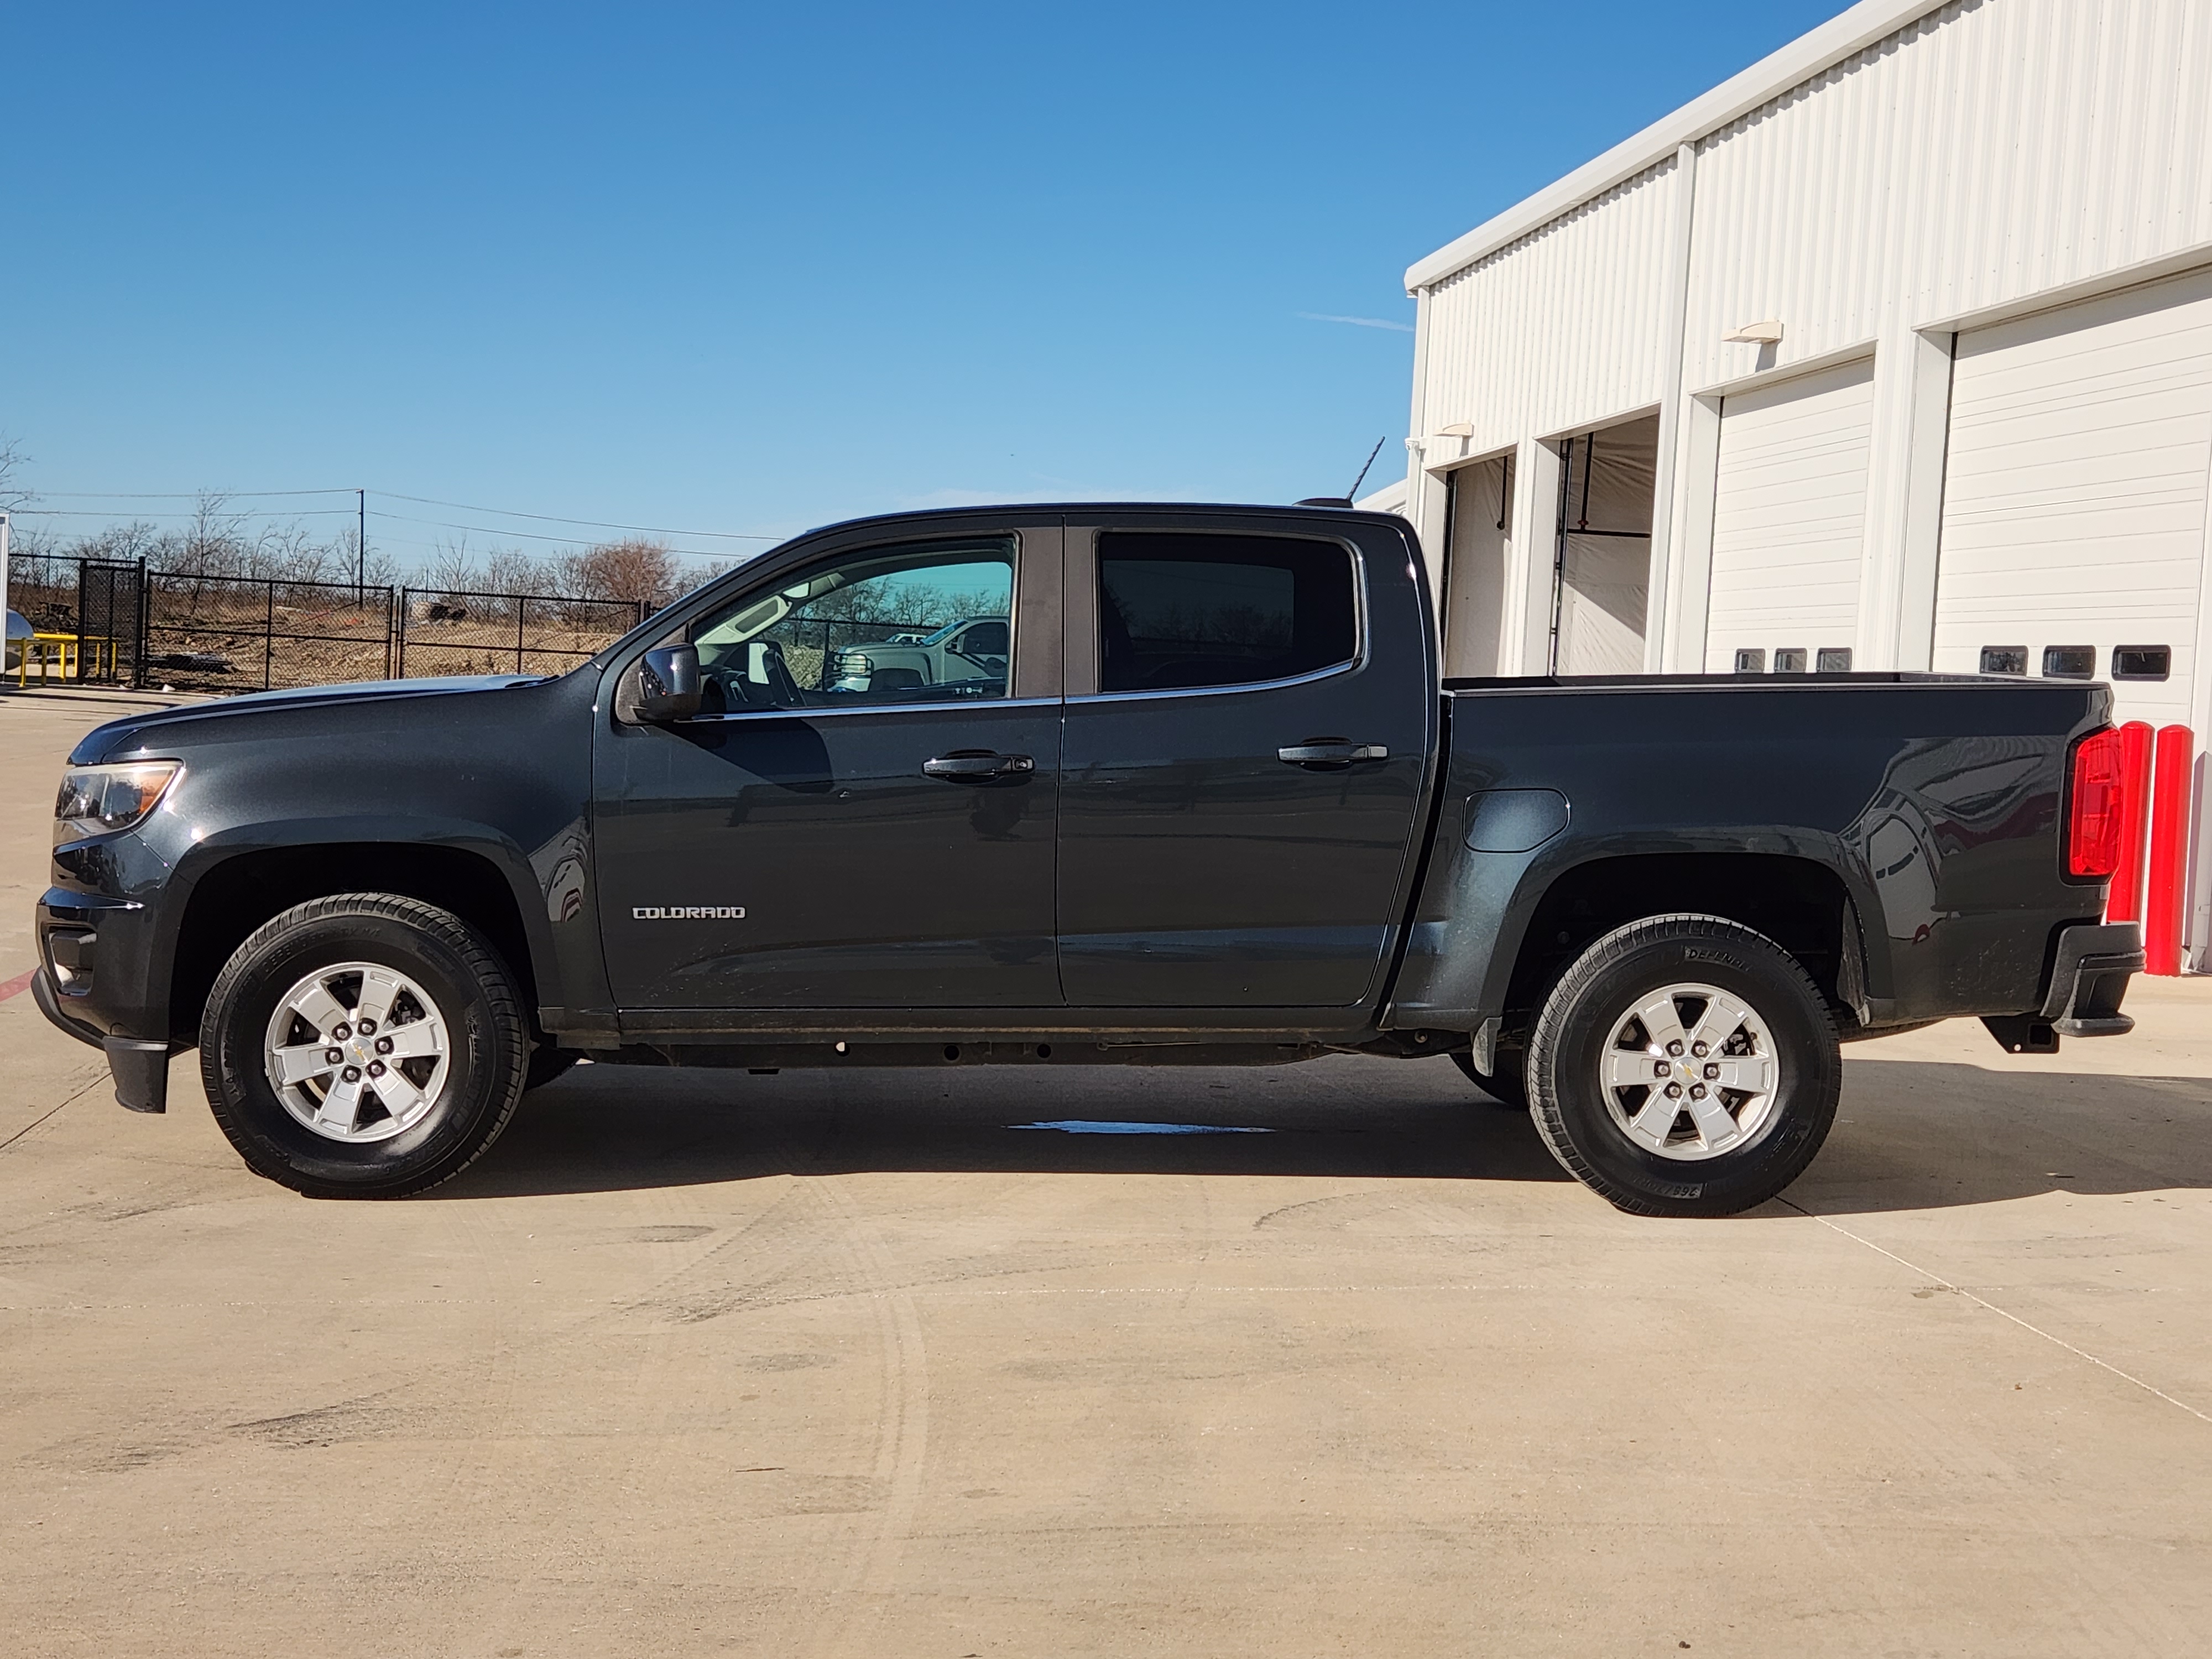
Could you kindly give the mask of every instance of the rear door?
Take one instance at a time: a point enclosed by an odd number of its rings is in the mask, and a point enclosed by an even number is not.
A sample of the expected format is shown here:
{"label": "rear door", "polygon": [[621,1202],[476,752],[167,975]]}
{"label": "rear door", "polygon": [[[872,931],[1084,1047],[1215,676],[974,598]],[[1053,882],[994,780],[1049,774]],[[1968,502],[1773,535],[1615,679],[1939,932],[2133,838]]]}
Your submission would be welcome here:
{"label": "rear door", "polygon": [[[708,705],[701,718],[664,726],[609,725],[596,757],[595,848],[606,961],[618,1005],[635,1010],[1055,1007],[1060,1002],[1053,941],[1054,836],[1060,736],[1060,528],[955,528],[844,547],[737,592],[685,627],[701,654]],[[908,641],[975,616],[996,618],[1009,654],[983,662],[915,651]]]}
{"label": "rear door", "polygon": [[1069,529],[1066,606],[1069,633],[1059,870],[1060,981],[1071,1004],[1085,1007],[1346,1007],[1376,987],[1401,897],[1437,714],[1433,647],[1424,598],[1401,539],[1376,532],[1364,547],[1299,520],[1209,518],[1206,526],[1137,514]]}

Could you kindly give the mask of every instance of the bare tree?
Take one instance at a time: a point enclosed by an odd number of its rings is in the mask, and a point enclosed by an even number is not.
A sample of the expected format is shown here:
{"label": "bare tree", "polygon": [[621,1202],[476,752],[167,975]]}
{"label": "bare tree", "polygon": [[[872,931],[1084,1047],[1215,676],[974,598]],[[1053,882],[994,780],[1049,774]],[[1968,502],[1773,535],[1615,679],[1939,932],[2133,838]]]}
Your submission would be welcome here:
{"label": "bare tree", "polygon": [[228,496],[219,492],[202,491],[197,498],[190,524],[184,532],[176,556],[180,562],[179,568],[198,575],[218,577],[244,574],[247,544],[245,534],[247,518],[230,507]]}
{"label": "bare tree", "polygon": [[71,556],[95,560],[128,562],[143,557],[154,561],[167,549],[168,540],[151,524],[139,521],[112,526],[78,539],[68,550]]}
{"label": "bare tree", "polygon": [[512,548],[495,550],[487,556],[483,581],[488,592],[509,598],[545,592],[556,580],[556,573],[541,559],[522,550]]}
{"label": "bare tree", "polygon": [[559,568],[564,589],[574,597],[623,600],[641,604],[647,611],[658,611],[682,591],[676,561],[665,542],[631,538],[593,546],[561,560]]}
{"label": "bare tree", "polygon": [[457,539],[441,538],[422,571],[423,586],[436,591],[441,599],[451,600],[477,591],[483,580],[464,536]]}
{"label": "bare tree", "polygon": [[22,452],[17,440],[0,438],[0,511],[12,512],[35,498],[34,494],[21,485],[19,475],[30,459]]}

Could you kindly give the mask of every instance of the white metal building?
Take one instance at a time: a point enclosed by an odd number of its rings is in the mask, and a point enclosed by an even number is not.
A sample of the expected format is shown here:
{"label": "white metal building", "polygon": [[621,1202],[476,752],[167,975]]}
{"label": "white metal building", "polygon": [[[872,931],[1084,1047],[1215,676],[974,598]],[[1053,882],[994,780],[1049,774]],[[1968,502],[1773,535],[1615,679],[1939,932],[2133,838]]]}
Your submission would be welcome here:
{"label": "white metal building", "polygon": [[[1410,269],[1418,307],[1409,476],[1402,499],[1436,572],[1448,672],[1456,674],[1856,667],[2041,673],[2115,679],[2121,718],[2212,727],[2212,584],[2205,580],[2212,501],[2212,0],[1868,0]],[[2199,967],[2212,938],[2212,900],[2200,856],[2188,933]]]}

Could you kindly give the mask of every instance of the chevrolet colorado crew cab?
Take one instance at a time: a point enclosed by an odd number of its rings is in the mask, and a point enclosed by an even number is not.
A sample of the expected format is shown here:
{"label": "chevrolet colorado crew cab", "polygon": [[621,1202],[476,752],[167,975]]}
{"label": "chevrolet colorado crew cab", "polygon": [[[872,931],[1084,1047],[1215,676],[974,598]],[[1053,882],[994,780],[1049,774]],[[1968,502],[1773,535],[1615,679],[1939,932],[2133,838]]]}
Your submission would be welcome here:
{"label": "chevrolet colorado crew cab", "polygon": [[[1010,507],[880,517],[811,532],[710,583],[567,674],[363,684],[253,696],[116,720],[82,739],[62,785],[33,991],[48,1018],[106,1054],[121,1105],[162,1111],[169,1057],[195,1046],[215,1115],[253,1170],[316,1196],[398,1196],[449,1178],[491,1146],[525,1093],[577,1060],[665,1066],[1255,1065],[1346,1054],[1456,1065],[1485,1096],[1528,1112],[1562,1164],[1618,1206],[1649,1215],[1729,1214],[1776,1195],[1814,1158],[1836,1113],[1840,1042],[1954,1016],[1978,1016],[2014,1052],[2129,1030],[2121,997],[2142,958],[2136,927],[2100,921],[2129,807],[2104,685],[1887,673],[1443,680],[1421,550],[1402,520],[1347,509],[1110,505]],[[1007,620],[1006,653],[938,653],[931,676],[844,673],[851,647],[976,617]]]}

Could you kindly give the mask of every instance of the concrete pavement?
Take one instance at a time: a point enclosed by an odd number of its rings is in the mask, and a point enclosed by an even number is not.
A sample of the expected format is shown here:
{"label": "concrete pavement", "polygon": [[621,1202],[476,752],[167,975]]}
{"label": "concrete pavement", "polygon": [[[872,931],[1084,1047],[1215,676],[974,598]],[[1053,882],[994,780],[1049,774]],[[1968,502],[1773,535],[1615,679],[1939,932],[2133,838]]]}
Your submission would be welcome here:
{"label": "concrete pavement", "polygon": [[[1787,1200],[1731,1222],[1622,1218],[1559,1174],[1523,1119],[1483,1107],[1447,1063],[1341,1060],[1274,1071],[969,1071],[712,1075],[584,1067],[532,1099],[492,1155],[427,1199],[377,1205],[308,1202],[246,1174],[204,1110],[191,1056],[178,1060],[167,1118],[134,1118],[111,1104],[98,1056],[47,1028],[23,995],[0,1001],[0,1620],[13,1654],[568,1655],[2197,1654],[2212,1620],[2212,1003],[2207,984],[2137,981],[2138,1036],[2016,1060],[1966,1025],[1855,1048],[1836,1134]],[[0,700],[0,981],[28,964],[24,908],[44,878],[46,809],[61,755],[100,709]],[[1173,1121],[1265,1133],[1101,1136],[1009,1126],[1072,1120]]]}

